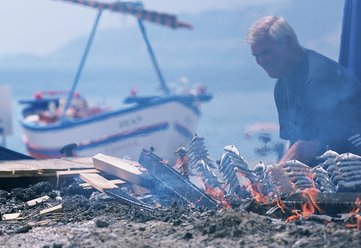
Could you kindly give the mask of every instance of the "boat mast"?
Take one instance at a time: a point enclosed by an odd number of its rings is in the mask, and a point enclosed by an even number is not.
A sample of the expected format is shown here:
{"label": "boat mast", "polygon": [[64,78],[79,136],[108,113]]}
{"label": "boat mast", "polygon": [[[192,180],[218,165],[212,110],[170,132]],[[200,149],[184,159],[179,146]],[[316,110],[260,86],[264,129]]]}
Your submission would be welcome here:
{"label": "boat mast", "polygon": [[154,53],[148,38],[147,35],[145,27],[141,19],[139,17],[138,19],[138,25],[141,31],[142,35],[147,47],[147,50],[152,61],[152,63],[155,69],[159,80],[161,85],[161,87],[165,94],[168,95],[170,94],[170,91],[166,81],[164,78],[159,66],[157,59]]}
{"label": "boat mast", "polygon": [[96,30],[101,14],[104,9],[125,14],[129,14],[134,16],[138,19],[138,24],[147,47],[147,50],[151,58],[153,65],[154,66],[163,91],[167,96],[171,93],[162,74],[156,58],[147,36],[146,30],[142,20],[158,24],[175,29],[179,28],[192,29],[190,24],[178,21],[176,16],[153,11],[145,10],[141,2],[123,2],[119,1],[114,3],[104,3],[95,1],[79,0],[61,0],[66,2],[70,2],[83,5],[94,8],[99,9],[97,17],[90,35],[83,55],[71,89],[68,95],[64,110],[62,114],[62,118],[65,117],[65,114],[71,103],[75,89],[79,80],[89,51],[95,35]]}
{"label": "boat mast", "polygon": [[61,117],[64,118],[66,114],[66,112],[70,106],[74,93],[75,90],[80,78],[83,69],[89,52],[91,46],[93,41],[102,12],[102,11],[101,7],[98,11],[95,22],[94,23],[90,34],[84,51],[81,60],[76,74],[74,79],[72,87],[68,94],[66,103]]}

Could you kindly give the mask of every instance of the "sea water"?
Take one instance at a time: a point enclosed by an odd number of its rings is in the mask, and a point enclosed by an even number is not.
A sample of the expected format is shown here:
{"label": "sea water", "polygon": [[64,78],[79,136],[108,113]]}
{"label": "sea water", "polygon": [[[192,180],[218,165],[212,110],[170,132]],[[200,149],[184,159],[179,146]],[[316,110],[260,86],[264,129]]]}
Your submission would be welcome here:
{"label": "sea water", "polygon": [[[273,98],[272,81],[259,83],[265,87],[242,87],[247,83],[251,84],[255,82],[246,82],[242,79],[233,78],[223,82],[216,81],[204,83],[214,98],[209,102],[201,105],[202,113],[197,131],[198,135],[205,138],[205,144],[210,156],[216,161],[221,158],[225,145],[235,145],[243,157],[252,164],[262,161],[269,163],[275,162],[277,158],[276,154],[271,152],[262,155],[255,150],[265,146],[259,136],[264,130],[256,130],[247,137],[245,133],[247,128],[256,123],[270,123],[277,124],[277,116]],[[0,71],[0,84],[10,85],[12,97],[13,125],[13,135],[6,137],[6,147],[22,153],[27,153],[22,138],[22,130],[19,123],[21,108],[18,100],[32,98],[36,91],[47,90],[69,90],[73,82],[73,71],[65,70],[28,69],[10,69]],[[141,82],[140,78],[132,81],[126,78],[117,79],[116,72],[105,77],[97,74],[85,75],[78,83],[76,90],[86,97],[91,105],[116,106],[121,105],[121,101],[128,95],[132,87],[136,87],[140,95],[156,93],[157,84],[154,76],[147,82]],[[272,139],[267,145],[272,146],[275,142],[279,142],[277,130],[265,130],[271,134]],[[188,87],[192,87],[191,82]]]}

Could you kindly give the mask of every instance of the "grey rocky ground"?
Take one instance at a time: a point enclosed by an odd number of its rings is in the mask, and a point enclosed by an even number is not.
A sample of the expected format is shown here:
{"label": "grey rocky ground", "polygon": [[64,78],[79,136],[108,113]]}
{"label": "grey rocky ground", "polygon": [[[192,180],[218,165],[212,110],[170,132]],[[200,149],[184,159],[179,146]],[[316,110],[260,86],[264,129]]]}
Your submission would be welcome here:
{"label": "grey rocky ground", "polygon": [[[0,191],[1,213],[21,212],[24,219],[9,221],[0,221],[0,247],[173,247],[317,247],[361,247],[361,231],[347,229],[344,224],[332,222],[327,225],[310,221],[298,221],[286,223],[281,219],[272,218],[245,210],[240,207],[232,209],[221,209],[217,211],[204,211],[177,205],[167,208],[149,211],[125,205],[98,193],[83,192],[71,187],[62,190],[59,199],[59,192],[53,190],[50,185],[45,183],[24,189],[18,189],[10,191]],[[53,198],[32,208],[26,206],[25,201],[43,194],[49,195]],[[39,214],[40,210],[59,203],[63,203],[63,212],[44,216]]]}

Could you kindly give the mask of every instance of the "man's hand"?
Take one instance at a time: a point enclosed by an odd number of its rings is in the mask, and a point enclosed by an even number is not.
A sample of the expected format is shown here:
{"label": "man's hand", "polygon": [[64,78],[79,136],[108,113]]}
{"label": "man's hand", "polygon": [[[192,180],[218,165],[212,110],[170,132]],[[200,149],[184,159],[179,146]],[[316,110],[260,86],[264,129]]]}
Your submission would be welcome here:
{"label": "man's hand", "polygon": [[311,161],[317,156],[317,152],[319,151],[320,145],[319,141],[313,140],[307,141],[303,140],[299,140],[290,147],[279,162],[281,165],[288,161],[295,159],[303,163],[307,164]]}

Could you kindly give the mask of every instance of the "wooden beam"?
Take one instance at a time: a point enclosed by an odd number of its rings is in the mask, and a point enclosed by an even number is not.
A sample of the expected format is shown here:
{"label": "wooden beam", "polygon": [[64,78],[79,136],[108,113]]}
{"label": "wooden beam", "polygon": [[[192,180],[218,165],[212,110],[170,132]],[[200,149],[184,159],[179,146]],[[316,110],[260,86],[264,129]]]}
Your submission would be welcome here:
{"label": "wooden beam", "polygon": [[110,156],[99,153],[93,156],[93,163],[95,168],[101,171],[103,171],[109,174],[114,175],[123,180],[148,188],[153,186],[153,182],[149,179],[145,178],[145,172],[144,174],[145,169],[140,166],[137,162],[126,160],[115,157]]}
{"label": "wooden beam", "polygon": [[61,159],[44,159],[5,161],[0,161],[0,178],[15,177],[48,176],[55,176],[57,171],[61,171],[84,169],[94,169],[94,165],[92,163],[92,159],[88,157],[89,158],[80,158],[71,160]]}
{"label": "wooden beam", "polygon": [[108,189],[117,188],[117,186],[113,183],[101,176],[97,174],[93,173],[88,173],[84,174],[80,174],[80,178],[86,182],[99,191],[104,192],[104,189]]}
{"label": "wooden beam", "polygon": [[121,201],[127,204],[130,204],[135,206],[142,207],[149,209],[153,208],[149,205],[141,201],[125,192],[114,184],[113,183],[97,174],[87,173],[89,174],[80,174],[80,178],[88,183],[93,187],[98,190],[112,196]]}
{"label": "wooden beam", "polygon": [[0,178],[18,178],[23,177],[21,178],[30,177],[53,177],[55,176],[55,172],[51,173],[42,173],[36,172],[38,173],[33,172],[35,173],[28,173],[12,174],[0,174]]}
{"label": "wooden beam", "polygon": [[22,213],[13,213],[9,214],[4,214],[0,217],[2,217],[2,220],[6,221],[7,220],[14,220],[19,219],[19,218],[21,214]]}
{"label": "wooden beam", "polygon": [[41,210],[40,213],[42,215],[44,215],[54,213],[62,212],[63,209],[62,204],[58,204],[60,205],[57,205],[53,207]]}
{"label": "wooden beam", "polygon": [[56,174],[58,178],[61,177],[76,176],[80,174],[91,173],[99,173],[99,171],[95,169],[85,169],[83,170],[75,170],[61,171],[57,171]]}
{"label": "wooden beam", "polygon": [[[119,179],[116,179],[112,180],[108,180],[112,183],[118,186],[120,186],[126,184],[126,181]],[[92,188],[90,187],[92,186],[88,183],[82,183],[78,185],[84,189]]]}
{"label": "wooden beam", "polygon": [[50,197],[48,196],[43,196],[38,198],[37,198],[26,202],[26,204],[30,207],[32,207],[38,204],[46,201],[50,199]]}

